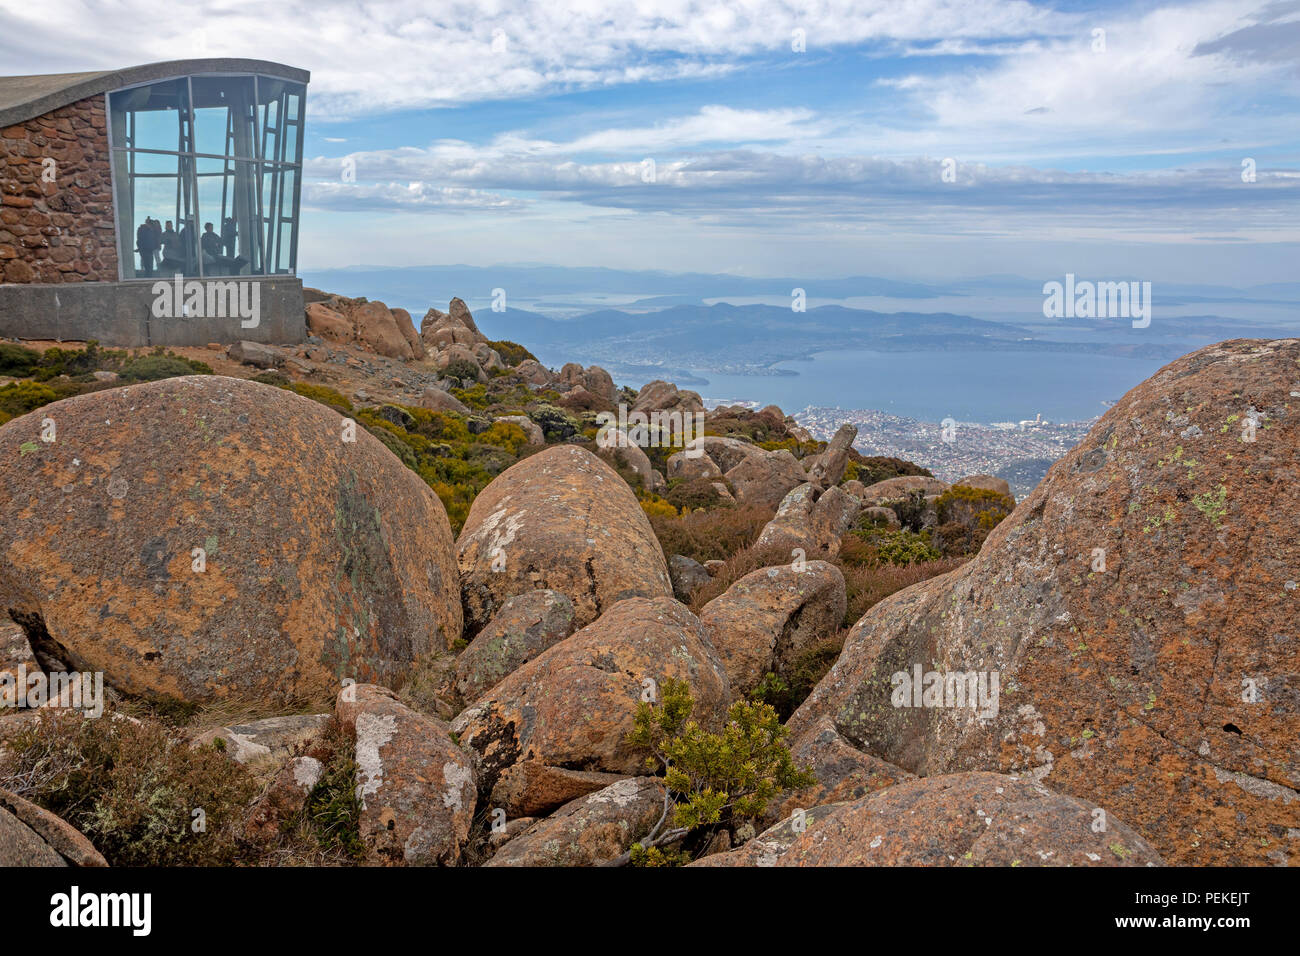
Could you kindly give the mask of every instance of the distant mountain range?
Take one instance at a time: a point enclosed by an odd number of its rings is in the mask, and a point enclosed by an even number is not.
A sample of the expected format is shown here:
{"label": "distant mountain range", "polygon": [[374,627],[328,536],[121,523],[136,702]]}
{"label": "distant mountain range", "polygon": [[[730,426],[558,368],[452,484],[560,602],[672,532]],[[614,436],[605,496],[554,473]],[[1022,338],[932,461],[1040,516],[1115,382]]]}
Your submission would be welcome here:
{"label": "distant mountain range", "polygon": [[[868,350],[890,352],[1064,352],[1166,361],[1215,340],[1239,337],[1276,337],[1296,334],[1297,325],[1217,315],[1178,316],[1165,313],[1149,328],[1135,331],[1128,320],[1075,319],[1049,323],[1036,313],[1043,283],[1017,276],[987,276],[926,285],[863,275],[836,279],[773,278],[504,264],[496,267],[442,266],[391,268],[368,266],[305,272],[304,283],[336,293],[368,296],[411,311],[417,325],[429,304],[441,307],[454,295],[465,299],[488,336],[523,343],[545,360],[548,354],[605,366],[614,374],[670,378],[689,385],[695,372],[771,375],[791,373],[773,368],[774,364],[833,350]],[[1300,315],[1299,282],[1239,288],[1204,285],[1159,285],[1157,307],[1203,303],[1266,305],[1265,315]],[[906,299],[921,305],[924,300],[964,295],[987,306],[989,295],[1010,296],[1023,305],[1002,321],[945,311],[877,311],[824,303],[797,313],[789,304],[794,289],[803,289],[810,299]],[[781,304],[718,302],[724,297],[777,299]],[[493,296],[503,294],[508,308],[492,311]]]}

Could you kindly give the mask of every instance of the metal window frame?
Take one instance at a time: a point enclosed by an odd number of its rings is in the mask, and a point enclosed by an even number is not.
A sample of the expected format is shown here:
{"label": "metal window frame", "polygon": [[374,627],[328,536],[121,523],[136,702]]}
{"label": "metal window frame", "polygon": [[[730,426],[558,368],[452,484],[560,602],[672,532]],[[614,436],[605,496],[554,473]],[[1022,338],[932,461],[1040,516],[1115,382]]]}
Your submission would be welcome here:
{"label": "metal window frame", "polygon": [[[296,276],[296,263],[299,238],[307,83],[283,77],[264,76],[301,88],[296,94],[283,93],[277,102],[281,102],[291,94],[299,97],[296,121],[295,154],[293,161],[266,157],[262,123],[257,119],[261,95],[259,83],[264,74],[244,72],[201,72],[162,77],[104,92],[105,130],[109,152],[110,177],[113,200],[113,223],[118,262],[118,282],[155,282],[159,277],[124,276],[125,262],[134,260],[133,253],[125,256],[118,209],[119,179],[114,158],[117,153],[126,153],[128,186],[132,185],[135,154],[140,153],[176,157],[178,161],[178,179],[189,181],[191,205],[197,214],[199,209],[197,162],[201,159],[223,160],[223,169],[234,163],[249,162],[254,168],[258,240],[262,271],[246,278],[268,278],[279,275]],[[130,119],[132,135],[125,146],[115,146],[111,101],[114,94],[184,79],[186,87],[190,151],[143,149],[134,147],[134,116]],[[194,77],[207,78],[251,77],[253,88],[253,130],[254,158],[197,151],[193,82]],[[263,179],[268,168],[272,173],[274,182],[282,187],[284,170],[295,172],[291,218],[290,257],[286,272],[270,271],[269,245],[263,232],[267,224]],[[277,153],[283,154],[283,110],[281,106],[277,136]],[[198,278],[206,278],[200,247],[196,245]],[[278,249],[281,202],[276,203],[276,245]],[[182,160],[189,161],[188,173],[183,172]]]}

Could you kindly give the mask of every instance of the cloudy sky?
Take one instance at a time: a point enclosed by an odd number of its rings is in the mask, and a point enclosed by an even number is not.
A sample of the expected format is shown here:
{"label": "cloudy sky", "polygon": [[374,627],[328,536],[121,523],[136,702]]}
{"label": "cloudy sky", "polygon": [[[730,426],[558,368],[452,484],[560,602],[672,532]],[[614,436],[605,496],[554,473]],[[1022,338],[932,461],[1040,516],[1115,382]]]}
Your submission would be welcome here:
{"label": "cloudy sky", "polygon": [[338,2],[315,0],[171,2],[162,17],[156,0],[0,0],[0,60],[8,73],[74,72],[196,56],[237,55],[278,61],[311,70],[301,269],[354,265],[544,263],[556,265],[818,276],[859,274],[930,280],[989,273],[1131,275],[1158,280],[1245,283],[1300,280],[1300,0],[1105,3],[1080,0],[550,0]]}

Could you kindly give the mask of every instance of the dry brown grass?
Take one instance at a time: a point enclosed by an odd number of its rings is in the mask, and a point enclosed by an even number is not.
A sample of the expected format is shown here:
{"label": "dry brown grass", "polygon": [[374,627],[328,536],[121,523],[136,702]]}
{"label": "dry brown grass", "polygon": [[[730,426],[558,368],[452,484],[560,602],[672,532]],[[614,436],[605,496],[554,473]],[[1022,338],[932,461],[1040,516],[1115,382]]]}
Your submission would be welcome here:
{"label": "dry brown grass", "polygon": [[761,507],[736,505],[689,513],[680,517],[650,516],[651,524],[666,556],[680,554],[702,563],[708,560],[726,560],[754,543],[774,512]]}

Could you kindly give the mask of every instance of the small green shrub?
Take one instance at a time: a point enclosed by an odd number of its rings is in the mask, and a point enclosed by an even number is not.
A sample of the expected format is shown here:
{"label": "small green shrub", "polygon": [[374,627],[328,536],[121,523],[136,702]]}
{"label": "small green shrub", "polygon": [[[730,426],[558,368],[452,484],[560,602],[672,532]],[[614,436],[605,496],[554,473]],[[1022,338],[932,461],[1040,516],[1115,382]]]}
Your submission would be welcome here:
{"label": "small green shrub", "polygon": [[536,356],[523,346],[507,340],[499,340],[486,343],[497,352],[505,365],[512,368],[527,360],[537,361]]}
{"label": "small green shrub", "polygon": [[478,381],[480,369],[477,364],[467,359],[454,359],[439,373],[439,377],[463,380]]}
{"label": "small green shrub", "polygon": [[943,557],[942,552],[931,544],[929,531],[917,533],[905,528],[901,529],[874,532],[868,540],[875,548],[880,560],[897,565],[902,565],[938,561]]}
{"label": "small green shrub", "polygon": [[211,369],[205,365],[206,373],[195,368],[195,363],[171,356],[150,355],[132,360],[126,363],[119,372],[120,379],[125,382],[136,382],[157,381],[172,377],[187,376],[197,374],[211,374]]}
{"label": "small green shrub", "polygon": [[0,375],[17,378],[27,377],[33,374],[40,360],[40,354],[35,351],[22,346],[10,343],[0,343]]}
{"label": "small green shrub", "polygon": [[[762,814],[771,800],[781,791],[809,786],[816,780],[812,773],[796,766],[784,740],[788,733],[772,707],[762,702],[736,701],[729,709],[726,723],[717,733],[709,730],[690,718],[695,705],[687,683],[670,677],[661,684],[659,704],[640,702],[634,717],[634,730],[626,737],[629,744],[648,750],[647,769],[662,769],[673,806],[672,821],[677,828],[689,831],[703,826],[731,826]],[[658,835],[654,830],[641,843],[644,850],[654,849]]]}
{"label": "small green shrub", "polygon": [[31,381],[11,382],[0,388],[0,411],[11,417],[17,417],[56,400],[58,396],[51,386]]}

